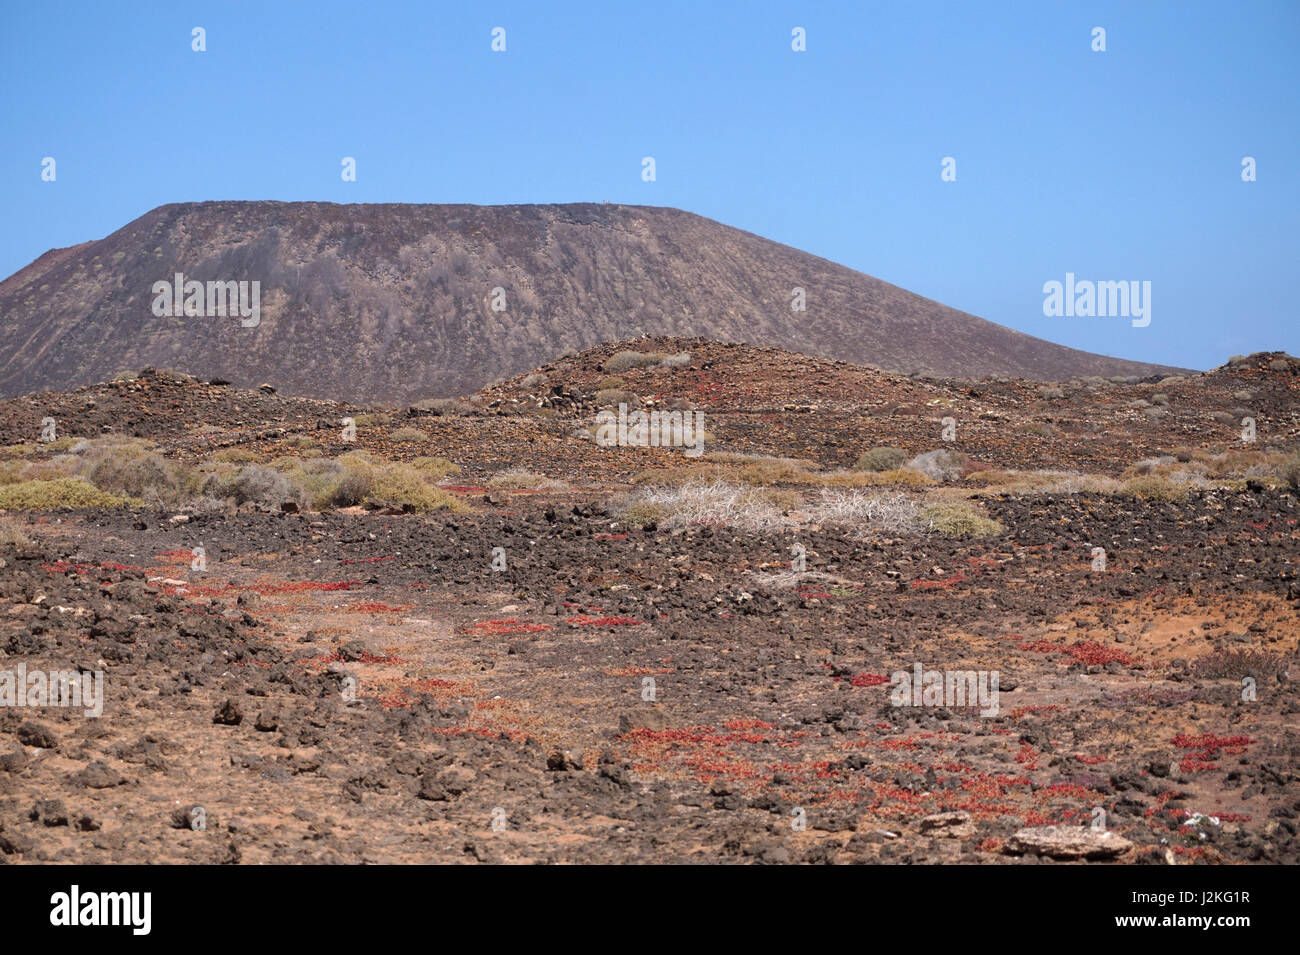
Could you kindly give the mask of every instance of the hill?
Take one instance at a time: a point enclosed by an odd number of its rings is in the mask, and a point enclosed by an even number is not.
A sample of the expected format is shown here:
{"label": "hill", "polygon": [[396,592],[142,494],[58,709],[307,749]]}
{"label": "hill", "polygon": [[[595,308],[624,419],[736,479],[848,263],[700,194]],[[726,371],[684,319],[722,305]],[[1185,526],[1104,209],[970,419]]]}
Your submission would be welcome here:
{"label": "hill", "polygon": [[[0,395],[67,389],[111,378],[117,371],[154,365],[249,386],[272,380],[288,394],[357,401],[398,401],[466,393],[578,350],[640,335],[692,336],[772,347],[894,370],[950,377],[1002,374],[1048,381],[1083,375],[1150,375],[1175,370],[1080,352],[1010,330],[796,249],[676,209],[605,204],[487,206],[234,202],[206,202],[160,206],[104,239],[48,253],[0,284]],[[174,296],[155,292],[156,282],[176,283],[202,282],[208,307],[215,282],[245,282],[250,315],[257,281],[257,316],[165,314]],[[791,310],[795,287],[805,289],[806,311]]]}

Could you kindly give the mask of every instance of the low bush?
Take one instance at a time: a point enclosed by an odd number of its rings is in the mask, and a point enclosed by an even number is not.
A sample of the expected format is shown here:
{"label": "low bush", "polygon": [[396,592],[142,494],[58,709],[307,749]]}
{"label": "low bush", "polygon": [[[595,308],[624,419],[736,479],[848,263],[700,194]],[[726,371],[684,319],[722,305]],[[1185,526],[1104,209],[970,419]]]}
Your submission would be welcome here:
{"label": "low bush", "polygon": [[233,473],[218,472],[209,476],[203,486],[203,493],[207,496],[219,499],[233,499],[237,505],[250,502],[275,507],[289,501],[301,505],[307,503],[307,494],[300,485],[281,472],[261,465],[245,465]]}
{"label": "low bush", "polygon": [[653,523],[670,529],[697,525],[702,526],[728,527],[747,532],[760,532],[790,525],[794,522],[785,515],[785,496],[773,496],[769,491],[717,481],[711,484],[693,484],[647,488],[621,507],[621,517],[628,524],[642,526]]}
{"label": "low bush", "polygon": [[848,528],[854,537],[860,538],[876,533],[902,533],[916,530],[920,506],[905,494],[869,494],[855,489],[846,491],[823,491],[821,500],[810,508],[811,518],[821,523],[838,525]]}
{"label": "low bush", "polygon": [[18,521],[6,517],[0,519],[0,547],[11,548],[23,548],[29,546],[32,542],[31,538],[27,535],[24,528]]}
{"label": "low bush", "polygon": [[601,389],[594,395],[594,400],[597,407],[602,409],[615,407],[621,404],[626,404],[630,410],[638,410],[642,408],[642,402],[639,396],[632,392],[618,389]]}
{"label": "low bush", "polygon": [[58,508],[127,507],[142,507],[146,503],[142,500],[130,498],[106,492],[79,478],[62,478],[53,481],[31,480],[0,486],[0,510],[49,510]]}
{"label": "low bush", "polygon": [[520,469],[511,469],[494,475],[486,482],[488,487],[499,488],[522,488],[559,489],[567,486],[563,482],[552,479],[540,474],[530,472]]}
{"label": "low bush", "polygon": [[468,507],[450,493],[436,485],[437,480],[458,469],[453,463],[440,458],[420,458],[410,464],[384,462],[363,451],[353,451],[340,456],[337,460],[323,458],[306,461],[287,459],[276,463],[283,466],[285,474],[301,486],[312,507],[318,509],[358,506],[372,500],[393,506],[406,507],[418,513],[440,510],[465,511]]}
{"label": "low bush", "polygon": [[621,351],[614,354],[602,364],[601,370],[609,374],[614,374],[638,368],[642,368],[660,364],[670,357],[663,353],[642,353],[634,351]]}
{"label": "low bush", "polygon": [[968,456],[962,452],[946,448],[942,448],[918,455],[909,461],[906,467],[919,472],[936,481],[943,482],[956,480],[961,477],[969,461]]}
{"label": "low bush", "polygon": [[907,452],[899,448],[886,446],[872,448],[861,455],[854,466],[856,470],[875,472],[891,471],[900,468],[908,459]]}
{"label": "low bush", "polygon": [[219,449],[210,456],[210,460],[217,463],[244,464],[265,463],[266,455],[251,448],[235,447]]}
{"label": "low bush", "polygon": [[81,450],[77,457],[76,470],[80,475],[105,492],[132,498],[141,498],[156,504],[173,505],[183,503],[199,493],[203,478],[184,463],[165,458],[140,441],[129,441],[86,442],[77,446]]}
{"label": "low bush", "polygon": [[437,481],[452,474],[459,473],[461,468],[450,460],[442,457],[421,456],[414,459],[410,462],[411,466],[416,468],[422,472],[431,480]]}
{"label": "low bush", "polygon": [[475,410],[473,404],[460,398],[429,398],[414,403],[412,407],[422,411],[426,411],[435,416],[453,416],[468,415]]}
{"label": "low bush", "polygon": [[1278,473],[1280,478],[1285,481],[1292,490],[1300,490],[1300,451],[1287,457],[1280,466]]}
{"label": "low bush", "polygon": [[1122,485],[1121,491],[1124,495],[1151,502],[1180,502],[1186,500],[1189,492],[1187,488],[1174,483],[1165,478],[1152,475],[1131,478]]}
{"label": "low bush", "polygon": [[935,481],[921,472],[908,468],[897,468],[883,471],[840,471],[819,475],[817,483],[827,487],[864,487],[898,485],[910,487],[920,487],[934,485]]}
{"label": "low bush", "polygon": [[1195,660],[1190,667],[1192,674],[1200,678],[1217,679],[1240,679],[1248,676],[1258,680],[1272,679],[1287,669],[1285,658],[1267,651],[1250,648],[1216,650]]}
{"label": "low bush", "polygon": [[965,501],[948,501],[930,505],[922,509],[919,519],[933,531],[950,536],[961,537],[984,537],[1001,533],[1004,529],[1002,524],[981,514],[974,506]]}

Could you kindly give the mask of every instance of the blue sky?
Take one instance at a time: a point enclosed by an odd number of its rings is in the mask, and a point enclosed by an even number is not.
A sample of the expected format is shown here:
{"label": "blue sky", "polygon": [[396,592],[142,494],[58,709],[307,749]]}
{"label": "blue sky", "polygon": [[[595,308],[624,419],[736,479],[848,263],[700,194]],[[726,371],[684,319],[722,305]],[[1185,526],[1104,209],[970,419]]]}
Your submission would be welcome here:
{"label": "blue sky", "polygon": [[[218,199],[490,203],[600,201],[676,206],[817,254],[1010,327],[1090,351],[1199,368],[1220,364],[1231,354],[1281,348],[1300,355],[1294,284],[1300,269],[1300,186],[1290,166],[1300,159],[1300,2],[1189,3],[563,2],[177,2],[28,4],[5,0],[0,18],[0,109],[0,275],[9,275],[46,250],[104,236],[163,202]],[[1081,279],[1151,281],[1152,323],[1139,329],[1123,318],[1044,317],[1042,286],[1068,272]],[[343,156],[357,158],[357,182],[340,180]],[[956,159],[956,182],[941,182],[941,159]],[[206,29],[207,52],[190,50],[194,26]],[[1241,181],[1244,156],[1257,160],[1257,182]],[[506,28],[506,52],[491,51],[491,30]],[[790,49],[795,26],[806,28],[807,52]],[[645,155],[656,158],[657,181],[640,178]],[[45,156],[57,160],[57,181],[40,179]],[[1090,49],[1097,26],[1106,29],[1106,52]]]}

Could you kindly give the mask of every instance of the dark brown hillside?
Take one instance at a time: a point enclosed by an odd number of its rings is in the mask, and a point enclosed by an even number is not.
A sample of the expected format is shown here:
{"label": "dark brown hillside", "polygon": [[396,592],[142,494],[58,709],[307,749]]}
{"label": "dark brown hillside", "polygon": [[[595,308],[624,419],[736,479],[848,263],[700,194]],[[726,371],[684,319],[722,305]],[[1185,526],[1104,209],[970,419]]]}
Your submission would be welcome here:
{"label": "dark brown hillside", "polygon": [[[247,386],[274,380],[285,393],[359,401],[395,401],[468,392],[584,348],[641,335],[695,336],[767,346],[902,371],[948,376],[1011,375],[1052,381],[1080,375],[1147,375],[1170,369],[1072,350],[1004,328],[817,257],[676,209],[605,204],[504,206],[209,202],[161,206],[100,241],[49,253],[0,284],[0,395],[64,389],[111,378],[119,370],[158,365]],[[152,285],[177,273],[198,281],[260,281],[261,324],[245,329],[235,317],[155,317]],[[807,289],[807,312],[791,311],[791,289]],[[492,310],[493,288],[504,291],[505,311]]]}

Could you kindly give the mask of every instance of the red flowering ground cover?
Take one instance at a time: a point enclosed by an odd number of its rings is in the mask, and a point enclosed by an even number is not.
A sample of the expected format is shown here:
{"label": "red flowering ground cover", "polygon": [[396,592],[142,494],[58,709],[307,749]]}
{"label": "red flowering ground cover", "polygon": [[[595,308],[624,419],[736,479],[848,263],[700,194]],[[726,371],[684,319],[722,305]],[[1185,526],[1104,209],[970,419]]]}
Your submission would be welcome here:
{"label": "red flowering ground cover", "polygon": [[890,678],[882,675],[869,673],[860,673],[853,676],[850,682],[853,687],[868,687],[882,685],[891,683]]}
{"label": "red flowering ground cover", "polygon": [[1170,739],[1174,746],[1190,751],[1180,761],[1180,768],[1184,773],[1201,772],[1218,769],[1218,763],[1211,762],[1224,754],[1231,755],[1242,755],[1254,740],[1247,736],[1220,736],[1210,733],[1196,735],[1180,734]]}
{"label": "red flowering ground cover", "polygon": [[1039,653],[1064,653],[1087,665],[1103,665],[1115,660],[1128,667],[1138,667],[1142,665],[1139,659],[1123,651],[1092,641],[1079,641],[1068,645],[1041,639],[1040,640],[1018,643],[1019,649]]}

